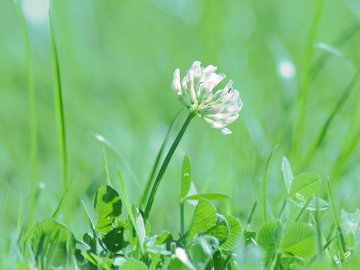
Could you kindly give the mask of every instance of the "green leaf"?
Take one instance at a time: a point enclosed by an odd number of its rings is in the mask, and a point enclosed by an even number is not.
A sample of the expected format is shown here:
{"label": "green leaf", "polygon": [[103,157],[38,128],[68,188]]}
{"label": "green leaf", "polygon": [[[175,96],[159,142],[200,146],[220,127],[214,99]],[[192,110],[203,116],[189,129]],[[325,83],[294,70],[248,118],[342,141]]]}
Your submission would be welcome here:
{"label": "green leaf", "polygon": [[135,213],[136,211],[136,215],[137,214],[135,222],[136,222],[136,230],[140,246],[143,247],[146,235],[146,230],[144,220],[139,209],[136,208]]}
{"label": "green leaf", "polygon": [[208,201],[204,200],[200,200],[195,210],[192,222],[190,231],[187,240],[191,241],[195,234],[205,232],[211,228],[215,225],[217,220],[216,209],[213,204]]}
{"label": "green leaf", "polygon": [[218,251],[219,241],[215,237],[208,235],[197,235],[197,237],[196,235],[188,248],[187,247],[187,252],[188,252],[192,262],[194,265],[196,269],[207,269],[206,267],[212,259],[212,256],[217,249]]}
{"label": "green leaf", "polygon": [[148,269],[146,265],[142,262],[134,259],[129,259],[121,265],[120,270],[146,270]]}
{"label": "green leaf", "polygon": [[282,240],[281,247],[285,252],[304,258],[310,258],[316,254],[316,233],[314,229],[309,224],[303,223],[294,223],[287,229]]}
{"label": "green leaf", "polygon": [[294,179],[291,186],[289,196],[292,201],[299,202],[305,202],[315,196],[318,192],[321,180],[320,176],[317,174],[309,172],[308,172],[297,175]]}
{"label": "green leaf", "polygon": [[191,200],[196,201],[205,199],[206,200],[225,200],[231,198],[229,195],[222,193],[201,193],[193,195],[192,195],[185,198],[185,200]]}
{"label": "green leaf", "polygon": [[114,228],[107,233],[103,238],[102,240],[108,250],[112,252],[116,252],[119,251],[128,245],[128,242],[124,240],[124,232],[125,228],[123,226],[119,226],[115,228]]}
{"label": "green leaf", "polygon": [[190,190],[191,182],[191,165],[188,156],[185,156],[183,162],[181,176],[181,189],[180,198],[182,199],[186,197]]}
{"label": "green leaf", "polygon": [[186,252],[183,248],[176,248],[175,251],[174,257],[171,262],[171,267],[167,268],[162,268],[165,269],[177,269],[181,270],[190,269],[195,269],[192,264]]}
{"label": "green leaf", "polygon": [[171,234],[169,232],[165,231],[158,235],[152,236],[151,238],[147,238],[146,243],[146,250],[148,254],[152,253],[153,254],[165,255],[166,256],[170,255],[171,253],[167,248],[166,246],[170,244],[170,243],[173,239]]}
{"label": "green leaf", "polygon": [[94,201],[94,207],[96,211],[97,215],[97,220],[96,229],[101,235],[108,233],[113,227],[113,223],[115,219],[121,215],[122,209],[122,203],[118,193],[114,189],[107,185],[104,185],[97,190]]}
{"label": "green leaf", "polygon": [[87,252],[82,252],[83,257],[91,264],[86,266],[89,266],[83,269],[94,269],[94,265],[96,270],[97,269],[109,270],[113,269],[112,264],[113,266],[113,260],[107,257],[102,257],[97,255],[93,253]]}
{"label": "green leaf", "polygon": [[242,227],[239,220],[232,216],[225,216],[226,219],[229,227],[229,234],[227,239],[220,247],[221,250],[226,252],[230,252],[236,247],[240,240],[242,231]]}
{"label": "green leaf", "polygon": [[217,220],[216,225],[207,232],[208,235],[213,236],[217,238],[220,244],[225,242],[228,238],[229,234],[229,226],[227,221],[223,215],[217,214]]}
{"label": "green leaf", "polygon": [[70,247],[74,247],[74,237],[71,233],[65,226],[54,219],[47,219],[38,223],[33,227],[32,232],[31,244],[36,260],[39,261],[39,260],[46,261],[47,266],[60,266],[66,264],[67,252],[67,238],[70,242]]}
{"label": "green leaf", "polygon": [[245,230],[244,232],[245,244],[249,245],[250,244],[255,244],[255,245],[257,244],[256,239],[257,234],[256,233],[255,231],[249,231]]}
{"label": "green leaf", "polygon": [[272,261],[272,260],[275,255],[282,228],[282,227],[281,223],[277,220],[268,220],[260,229],[257,236],[257,241],[261,247],[263,247],[265,251],[264,260],[265,265],[269,265],[267,264]]}
{"label": "green leaf", "polygon": [[[281,258],[280,259],[280,264],[282,268],[280,269],[304,269],[300,266],[303,266],[305,262],[304,261],[304,260],[299,257],[291,255],[292,254],[282,254]],[[311,268],[314,269],[319,269],[317,268]],[[323,269],[328,269],[326,268],[320,268]]]}
{"label": "green leaf", "polygon": [[292,169],[290,163],[286,157],[284,156],[283,155],[282,161],[281,168],[283,176],[283,177],[288,194],[290,191],[291,186],[294,178],[292,171]]}
{"label": "green leaf", "polygon": [[172,241],[172,236],[170,232],[166,231],[164,231],[159,234],[161,235],[156,236],[155,244],[162,244],[170,241],[171,239]]}

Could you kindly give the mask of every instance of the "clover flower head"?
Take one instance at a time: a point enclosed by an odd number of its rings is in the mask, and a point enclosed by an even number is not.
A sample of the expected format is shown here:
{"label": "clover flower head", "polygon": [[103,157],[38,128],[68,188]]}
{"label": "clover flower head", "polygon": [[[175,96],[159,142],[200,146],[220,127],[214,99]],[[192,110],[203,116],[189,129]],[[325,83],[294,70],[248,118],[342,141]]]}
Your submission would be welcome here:
{"label": "clover flower head", "polygon": [[225,78],[225,74],[217,74],[216,71],[217,67],[212,65],[205,67],[201,67],[201,63],[199,61],[195,61],[190,68],[184,78],[180,82],[180,70],[176,68],[171,86],[178,96],[179,99],[190,111],[195,113],[205,120],[212,128],[220,129],[224,135],[230,134],[231,132],[226,126],[236,120],[243,105],[238,91],[232,87],[233,82],[230,80],[223,89],[213,91],[216,86]]}

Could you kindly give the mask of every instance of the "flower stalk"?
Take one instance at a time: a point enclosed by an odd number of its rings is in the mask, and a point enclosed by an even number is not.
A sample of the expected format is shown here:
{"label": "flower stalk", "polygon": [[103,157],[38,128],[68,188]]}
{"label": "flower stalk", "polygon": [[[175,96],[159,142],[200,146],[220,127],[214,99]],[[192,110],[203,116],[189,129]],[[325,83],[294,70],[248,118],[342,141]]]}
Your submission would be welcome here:
{"label": "flower stalk", "polygon": [[162,164],[155,180],[148,199],[145,210],[144,218],[147,219],[149,216],[155,197],[157,191],[160,184],[162,178],[173,155],[177,147],[185,132],[191,121],[194,117],[197,114],[193,112],[190,112],[179,132],[174,141]]}

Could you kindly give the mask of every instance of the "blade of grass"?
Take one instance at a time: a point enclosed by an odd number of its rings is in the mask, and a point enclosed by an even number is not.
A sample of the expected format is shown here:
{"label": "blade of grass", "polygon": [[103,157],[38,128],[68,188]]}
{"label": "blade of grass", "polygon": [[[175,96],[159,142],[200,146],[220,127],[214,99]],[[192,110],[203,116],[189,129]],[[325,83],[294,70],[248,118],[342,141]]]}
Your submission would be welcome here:
{"label": "blade of grass", "polygon": [[54,83],[55,96],[56,112],[58,128],[59,137],[59,141],[61,161],[62,176],[63,184],[63,190],[64,194],[68,191],[68,178],[67,155],[67,145],[65,125],[65,120],[63,98],[60,68],[58,54],[56,44],[52,15],[52,3],[50,0],[49,7],[49,17],[50,41],[52,60],[52,67]]}
{"label": "blade of grass", "polygon": [[268,217],[267,210],[267,182],[269,171],[270,166],[272,159],[273,156],[277,149],[278,149],[279,145],[275,145],[268,158],[265,169],[263,180],[263,213],[264,221],[266,221]]}
{"label": "blade of grass", "polygon": [[140,206],[144,207],[149,194],[151,188],[153,184],[154,178],[159,166],[159,163],[164,151],[165,147],[168,142],[169,141],[171,132],[177,121],[180,115],[183,110],[182,110],[177,113],[177,114],[171,123],[164,140],[156,157],[155,162],[153,166],[144,191],[141,199]]}
{"label": "blade of grass", "polygon": [[318,196],[316,198],[316,205],[315,218],[314,216],[316,226],[317,238],[317,245],[318,249],[317,256],[318,258],[322,256],[323,252],[323,248],[321,228],[320,211],[320,206],[319,193]]}
{"label": "blade of grass", "polygon": [[311,157],[313,157],[316,152],[322,145],[325,137],[335,117],[341,109],[349,97],[357,82],[359,78],[359,72],[357,72],[353,77],[350,82],[342,93],[339,98],[336,104],[323,125],[319,133],[316,137],[305,155],[305,157],[301,164],[300,168],[303,168],[310,161]]}
{"label": "blade of grass", "polygon": [[309,205],[311,201],[312,197],[310,197],[305,203],[302,208],[297,217],[296,216],[294,223],[295,221],[295,223],[299,221],[302,215],[306,209]]}
{"label": "blade of grass", "polygon": [[106,175],[106,184],[110,186],[112,186],[110,174],[109,175],[108,162],[106,152],[105,148],[104,150],[103,148],[104,158],[104,167]]}
{"label": "blade of grass", "polygon": [[250,225],[254,214],[257,206],[257,201],[255,201],[255,202],[250,213],[249,217],[248,217],[244,231],[246,231],[249,225]]}
{"label": "blade of grass", "polygon": [[320,23],[320,20],[322,13],[325,0],[317,0],[315,12],[312,23],[309,36],[306,47],[305,58],[304,63],[302,80],[299,88],[298,99],[298,112],[296,122],[294,129],[294,134],[293,147],[292,152],[293,156],[297,155],[300,147],[303,134],[304,125],[305,119],[305,109],[307,101],[310,88],[311,71],[311,67],[314,56],[314,46],[316,39]]}
{"label": "blade of grass", "polygon": [[344,237],[343,230],[341,225],[340,218],[336,209],[334,201],[333,194],[331,189],[330,182],[327,183],[327,188],[330,206],[331,210],[335,225],[336,225],[337,236],[339,240],[340,246],[340,252],[341,258],[344,258],[344,254],[346,251],[346,245]]}
{"label": "blade of grass", "polygon": [[289,199],[285,198],[282,205],[279,215],[279,220],[283,219],[282,218],[282,214],[283,216],[284,211],[286,208],[286,207],[288,200]]}

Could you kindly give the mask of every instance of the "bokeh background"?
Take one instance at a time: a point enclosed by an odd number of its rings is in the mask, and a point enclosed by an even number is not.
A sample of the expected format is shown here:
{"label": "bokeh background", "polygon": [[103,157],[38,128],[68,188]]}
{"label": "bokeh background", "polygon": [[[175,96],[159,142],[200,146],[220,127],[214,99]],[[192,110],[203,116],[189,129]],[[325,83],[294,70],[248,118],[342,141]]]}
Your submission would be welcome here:
{"label": "bokeh background", "polygon": [[[244,223],[255,201],[261,202],[261,192],[266,162],[275,145],[279,145],[270,164],[268,198],[271,209],[278,213],[285,193],[280,167],[282,155],[287,155],[296,173],[309,170],[319,173],[324,181],[332,180],[332,169],[349,133],[359,130],[360,108],[359,85],[355,85],[345,104],[335,116],[327,134],[323,146],[316,151],[304,168],[296,168],[360,65],[360,1],[329,0],[325,2],[316,39],[313,62],[324,56],[327,61],[310,84],[303,134],[298,155],[291,155],[292,132],[295,121],[298,90],[302,80],[306,49],[316,5],[314,0],[231,1],[199,0],[111,0],[105,1],[89,0],[55,1],[53,7],[55,34],[58,49],[62,82],[69,156],[69,177],[72,191],[72,227],[76,234],[87,228],[79,200],[83,200],[90,206],[95,189],[105,183],[104,150],[106,154],[113,183],[118,187],[117,170],[121,169],[125,177],[131,201],[138,202],[155,158],[172,120],[183,106],[171,90],[172,72],[179,66],[183,75],[195,59],[202,61],[203,65],[214,64],[234,82],[234,86],[240,91],[244,106],[239,118],[229,127],[234,133],[226,137],[199,118],[193,121],[168,168],[156,199],[151,219],[154,231],[159,231],[161,227],[176,233],[179,229],[178,197],[180,186],[180,174],[182,159],[186,153],[192,162],[193,180],[200,192],[223,192],[232,196],[231,200],[217,204],[220,208],[239,217]],[[2,248],[10,250],[20,218],[26,213],[30,187],[29,178],[29,113],[26,52],[20,19],[12,0],[1,0],[0,5],[0,230],[6,237],[1,240]],[[63,195],[56,118],[46,2],[42,0],[24,0],[22,5],[27,21],[30,38],[37,100],[38,150],[36,180],[39,185],[39,196],[33,221],[51,216]],[[359,146],[354,144],[352,153],[334,187],[337,206],[353,212],[359,205]],[[105,145],[95,139],[94,134],[100,134],[113,144],[121,158]],[[262,215],[260,207],[255,214],[255,219]],[[344,42],[339,45],[337,41],[342,38]],[[183,113],[179,122],[187,115]]]}

